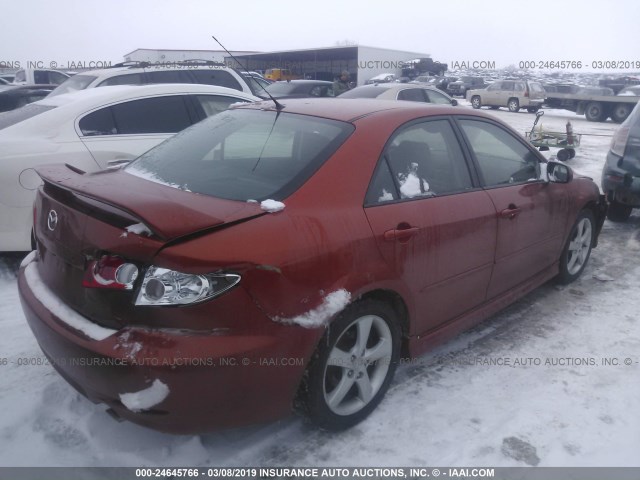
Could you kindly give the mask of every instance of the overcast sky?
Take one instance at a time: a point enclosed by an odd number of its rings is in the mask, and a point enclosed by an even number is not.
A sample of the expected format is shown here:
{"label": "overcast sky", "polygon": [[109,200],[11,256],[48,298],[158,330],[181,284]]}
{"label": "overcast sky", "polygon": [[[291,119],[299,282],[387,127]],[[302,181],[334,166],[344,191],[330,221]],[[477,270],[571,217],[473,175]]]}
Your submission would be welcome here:
{"label": "overcast sky", "polygon": [[526,60],[575,60],[586,62],[611,60],[640,61],[640,0],[587,1],[569,0],[451,0],[447,1],[407,0],[364,1],[354,0],[304,2],[300,0],[227,1],[201,0],[81,0],[3,0],[0,33],[0,62],[21,61],[122,61],[125,54],[138,48],[165,49],[219,49],[209,35],[214,34],[231,50],[249,50],[266,51],[334,46],[339,41],[349,40],[364,45],[427,53],[438,61],[494,61],[500,67]]}

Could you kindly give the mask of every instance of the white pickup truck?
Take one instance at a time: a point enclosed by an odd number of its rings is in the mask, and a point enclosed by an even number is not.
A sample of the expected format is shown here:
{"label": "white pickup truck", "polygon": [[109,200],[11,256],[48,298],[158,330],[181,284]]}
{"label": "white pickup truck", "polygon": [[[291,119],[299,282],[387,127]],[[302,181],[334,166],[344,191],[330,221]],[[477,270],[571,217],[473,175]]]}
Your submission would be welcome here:
{"label": "white pickup truck", "polygon": [[13,82],[15,84],[29,85],[34,84],[42,84],[59,85],[70,77],[68,74],[56,70],[46,69],[20,69],[15,74]]}

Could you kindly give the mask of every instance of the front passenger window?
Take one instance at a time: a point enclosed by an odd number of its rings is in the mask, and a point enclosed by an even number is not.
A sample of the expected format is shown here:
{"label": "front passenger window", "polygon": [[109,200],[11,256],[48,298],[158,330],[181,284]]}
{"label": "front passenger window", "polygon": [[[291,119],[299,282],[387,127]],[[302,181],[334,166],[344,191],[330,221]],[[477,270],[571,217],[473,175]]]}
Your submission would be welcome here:
{"label": "front passenger window", "polygon": [[540,179],[540,167],[538,157],[532,151],[503,128],[485,121],[471,120],[461,120],[460,124],[476,157],[484,182],[485,186],[494,186],[532,181]]}

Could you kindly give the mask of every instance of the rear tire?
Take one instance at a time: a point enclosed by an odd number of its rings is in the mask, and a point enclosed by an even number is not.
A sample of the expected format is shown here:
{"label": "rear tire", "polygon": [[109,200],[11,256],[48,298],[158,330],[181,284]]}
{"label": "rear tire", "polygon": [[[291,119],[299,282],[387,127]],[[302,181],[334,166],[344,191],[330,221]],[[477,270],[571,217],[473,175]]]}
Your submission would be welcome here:
{"label": "rear tire", "polygon": [[299,403],[312,422],[324,429],[336,431],[349,428],[366,418],[380,403],[393,377],[400,355],[401,332],[396,314],[390,305],[377,300],[368,299],[350,305],[328,328],[311,360],[299,391]]}
{"label": "rear tire", "polygon": [[599,102],[591,102],[586,105],[585,111],[585,116],[587,120],[593,122],[597,122],[606,120],[606,116],[604,106]]}
{"label": "rear tire", "polygon": [[510,98],[507,105],[510,112],[518,112],[520,108],[519,104],[519,100],[516,98]]}
{"label": "rear tire", "polygon": [[624,103],[620,103],[615,105],[612,110],[611,115],[611,119],[616,123],[623,123],[630,114],[632,110],[632,105]]}
{"label": "rear tire", "polygon": [[616,222],[626,222],[629,218],[632,212],[633,207],[619,203],[614,200],[610,202],[607,214],[607,218],[611,221]]}
{"label": "rear tire", "polygon": [[480,109],[481,105],[482,106],[480,97],[478,96],[473,96],[471,99],[471,103],[473,108],[476,109]]}
{"label": "rear tire", "polygon": [[560,258],[560,272],[558,276],[558,281],[563,284],[567,284],[572,282],[578,278],[582,273],[587,264],[594,241],[595,227],[594,217],[591,211],[587,210],[582,210],[578,216],[574,225],[572,228]]}

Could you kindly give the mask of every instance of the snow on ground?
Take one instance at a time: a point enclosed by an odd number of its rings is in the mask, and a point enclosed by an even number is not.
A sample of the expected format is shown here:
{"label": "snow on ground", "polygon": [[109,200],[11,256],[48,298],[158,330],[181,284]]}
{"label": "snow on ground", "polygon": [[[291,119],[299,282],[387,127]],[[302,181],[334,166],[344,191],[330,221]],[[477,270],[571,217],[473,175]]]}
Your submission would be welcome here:
{"label": "snow on ground", "polygon": [[[104,409],[79,395],[47,365],[37,364],[44,359],[24,319],[18,300],[15,276],[21,256],[0,255],[0,466],[89,466],[194,465],[399,466],[434,465],[443,466],[639,466],[640,420],[636,403],[640,395],[640,296],[640,217],[636,211],[627,224],[605,223],[599,247],[593,252],[588,268],[576,283],[563,287],[547,284],[489,320],[408,365],[401,366],[383,403],[365,422],[341,434],[320,432],[295,416],[270,424],[198,436],[171,436],[113,420]],[[598,181],[610,137],[583,137],[583,144],[569,164]],[[576,133],[613,134],[615,123],[590,123],[570,112],[548,110],[543,120],[545,128],[562,130],[570,118]],[[534,115],[502,111],[492,112],[522,132],[530,129]],[[615,358],[619,365],[603,365],[604,360]],[[34,359],[27,366],[22,359]]]}

